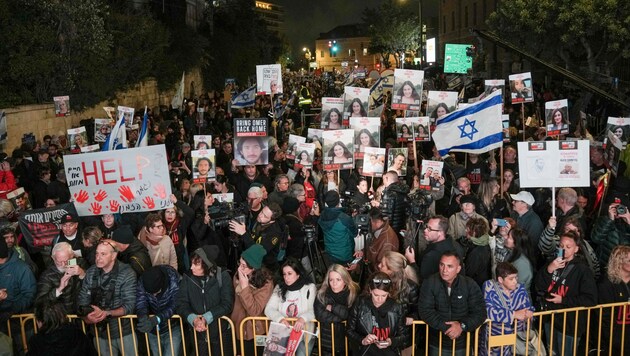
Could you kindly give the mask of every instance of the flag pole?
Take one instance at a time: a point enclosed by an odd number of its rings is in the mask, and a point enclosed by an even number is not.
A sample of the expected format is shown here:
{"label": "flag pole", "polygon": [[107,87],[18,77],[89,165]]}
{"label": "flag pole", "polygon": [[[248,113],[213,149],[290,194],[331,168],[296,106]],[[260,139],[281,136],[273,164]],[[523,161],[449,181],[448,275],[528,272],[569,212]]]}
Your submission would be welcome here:
{"label": "flag pole", "polygon": [[526,136],[526,129],[525,120],[526,122],[525,114],[524,103],[525,102],[521,103],[521,112],[523,127],[523,141],[527,140],[526,139],[525,134]]}

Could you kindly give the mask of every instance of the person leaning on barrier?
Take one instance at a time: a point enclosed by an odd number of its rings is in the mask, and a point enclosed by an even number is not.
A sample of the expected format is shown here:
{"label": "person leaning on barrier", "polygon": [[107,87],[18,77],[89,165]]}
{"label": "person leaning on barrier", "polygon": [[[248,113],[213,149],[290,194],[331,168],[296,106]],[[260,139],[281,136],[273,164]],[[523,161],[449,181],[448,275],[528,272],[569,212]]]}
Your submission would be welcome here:
{"label": "person leaning on barrier", "polygon": [[175,301],[179,288],[179,275],[176,269],[167,265],[153,266],[140,276],[137,287],[136,313],[138,318],[137,330],[147,334],[151,351],[155,355],[159,355],[158,338],[157,333],[159,333],[162,356],[178,356],[182,338],[180,323],[176,320],[168,321],[175,314]]}
{"label": "person leaning on barrier", "polygon": [[[119,317],[132,314],[135,308],[136,300],[136,274],[130,266],[117,260],[118,251],[111,240],[101,240],[96,249],[96,264],[87,270],[77,301],[79,314],[87,324],[96,324],[97,338],[97,346],[101,355],[106,354],[115,355],[124,350],[125,355],[132,355],[136,353],[131,327],[129,320],[118,320]],[[109,341],[107,335],[111,335]]]}
{"label": "person leaning on barrier", "polygon": [[482,293],[480,288],[474,280],[464,275],[459,274],[462,268],[462,260],[459,254],[452,252],[446,252],[441,255],[439,266],[439,273],[433,274],[424,281],[421,289],[418,308],[420,319],[426,322],[429,327],[429,355],[438,355],[441,346],[441,356],[452,355],[453,345],[455,346],[455,355],[464,355],[466,351],[467,337],[471,337],[470,344],[474,344],[474,331],[486,320],[486,311]]}
{"label": "person leaning on barrier", "polygon": [[392,286],[392,282],[388,275],[382,272],[378,272],[369,277],[368,294],[359,297],[351,309],[347,324],[348,336],[352,346],[355,350],[355,354],[367,356],[372,355],[399,355],[410,335],[405,323],[404,313],[405,307],[394,300],[389,295]]}
{"label": "person leaning on barrier", "polygon": [[[197,344],[195,346],[199,355],[208,355],[211,349],[213,355],[221,355],[221,342],[224,348],[230,348],[231,342],[228,338],[228,322],[218,320],[222,317],[227,316],[232,311],[234,298],[234,290],[231,284],[229,273],[217,266],[216,262],[219,252],[217,246],[207,245],[196,249],[191,256],[191,271],[183,276],[176,302],[177,313],[181,316],[196,335]],[[194,339],[193,334],[186,339]],[[222,331],[220,335],[219,327]]]}
{"label": "person leaning on barrier", "polygon": [[36,303],[34,314],[38,328],[38,333],[32,336],[28,342],[28,351],[27,355],[32,356],[44,355],[47,356],[97,356],[98,354],[91,340],[80,328],[77,324],[68,321],[66,308],[59,302],[43,301]]}
{"label": "person leaning on barrier", "polygon": [[74,253],[71,246],[67,242],[62,242],[57,244],[53,247],[51,256],[53,261],[53,265],[47,268],[42,274],[38,280],[36,302],[50,303],[54,302],[58,302],[64,307],[67,314],[77,314],[77,308],[76,301],[80,291],[83,280],[86,275],[84,262],[74,258]]}

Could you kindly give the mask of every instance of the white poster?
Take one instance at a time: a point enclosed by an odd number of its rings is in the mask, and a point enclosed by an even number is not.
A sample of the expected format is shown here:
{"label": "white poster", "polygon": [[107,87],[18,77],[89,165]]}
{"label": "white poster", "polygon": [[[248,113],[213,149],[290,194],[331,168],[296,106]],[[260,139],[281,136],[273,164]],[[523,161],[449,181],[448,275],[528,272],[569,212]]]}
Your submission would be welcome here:
{"label": "white poster", "polygon": [[607,123],[607,130],[611,132],[621,141],[622,147],[625,147],[628,143],[630,135],[630,118],[627,117],[625,118],[609,117]]}
{"label": "white poster", "polygon": [[212,137],[211,135],[193,135],[193,139],[194,147],[195,150],[206,150],[211,149]]}
{"label": "white poster", "polygon": [[119,213],[161,210],[172,206],[170,199],[171,192],[166,151],[164,145],[156,145],[137,148],[130,148],[123,151],[108,151],[64,156],[64,162],[67,181],[77,212],[81,216],[99,215],[107,213]]}
{"label": "white poster", "polygon": [[350,129],[341,130],[323,131],[324,146],[323,148],[324,170],[354,169],[354,130]]}
{"label": "white poster", "polygon": [[192,164],[193,166],[192,171],[193,181],[195,182],[204,183],[210,180],[216,176],[215,151],[213,148],[208,150],[195,150],[191,151]]}
{"label": "white poster", "polygon": [[343,117],[344,106],[344,102],[343,98],[323,97],[322,99],[321,122],[321,128],[328,130],[334,130],[344,128]]}
{"label": "white poster", "polygon": [[394,78],[395,76],[393,91],[391,108],[398,110],[413,110],[418,111],[422,102],[421,94],[423,90],[424,71],[418,70],[395,69]]}
{"label": "white poster", "polygon": [[387,166],[387,172],[393,171],[397,173],[399,177],[407,175],[407,166],[408,152],[408,148],[393,148],[389,149],[388,153]]}
{"label": "white poster", "polygon": [[364,149],[368,147],[380,147],[380,128],[381,122],[379,117],[370,117],[358,118],[354,117],[350,119],[350,126],[354,131],[354,136],[355,158],[359,160],[363,158]]}
{"label": "white poster", "polygon": [[458,93],[453,91],[429,91],[427,101],[427,114],[432,120],[432,122],[441,117],[456,110],[458,101]]}
{"label": "white poster", "polygon": [[369,94],[370,89],[368,88],[350,87],[346,86],[344,90],[344,125],[348,126],[347,119],[350,117],[367,117],[368,104]]}
{"label": "white poster", "polygon": [[82,126],[77,128],[67,130],[69,147],[72,153],[77,153],[81,152],[81,148],[88,145],[87,133],[85,128],[86,127]]}
{"label": "white poster", "polygon": [[528,102],[533,102],[534,98],[533,91],[533,85],[530,71],[525,73],[515,74],[509,76],[510,88],[512,104]]}
{"label": "white poster", "polygon": [[257,83],[257,93],[260,95],[271,95],[283,92],[282,76],[281,71],[281,64],[273,64],[269,65],[256,65]]}
{"label": "white poster", "polygon": [[295,168],[298,169],[303,167],[310,168],[313,166],[314,155],[315,147],[315,143],[298,143],[296,149],[296,153],[294,165]]}
{"label": "white poster", "polygon": [[125,125],[127,129],[130,129],[133,124],[133,118],[135,111],[135,109],[131,107],[119,106],[117,108],[117,119],[120,120],[120,118],[124,116],[125,120]]}
{"label": "white poster", "polygon": [[94,142],[98,142],[101,143],[106,141],[107,137],[111,132],[111,119],[106,119],[98,118],[94,120]]}
{"label": "white poster", "polygon": [[286,158],[289,160],[294,160],[296,156],[297,152],[296,153],[298,143],[305,143],[306,141],[306,137],[290,134],[289,137],[288,144],[288,148],[286,154]]}
{"label": "white poster", "polygon": [[384,171],[386,152],[386,148],[372,147],[367,147],[364,152],[363,167],[362,174],[365,176],[382,177]]}
{"label": "white poster", "polygon": [[525,188],[550,187],[574,187],[589,186],[590,175],[589,158],[589,141],[585,140],[577,141],[549,141],[527,142],[518,142],[518,157],[520,176],[520,187]]}
{"label": "white poster", "polygon": [[429,190],[439,190],[444,183],[444,179],[442,173],[444,162],[442,161],[422,160],[420,184],[421,188]]}
{"label": "white poster", "polygon": [[59,117],[66,116],[70,115],[69,96],[55,96],[57,97],[53,97],[55,108],[55,115]]}
{"label": "white poster", "polygon": [[547,132],[547,136],[557,136],[561,134],[568,134],[569,132],[568,102],[567,98],[562,100],[550,101],[545,103],[545,112]]}

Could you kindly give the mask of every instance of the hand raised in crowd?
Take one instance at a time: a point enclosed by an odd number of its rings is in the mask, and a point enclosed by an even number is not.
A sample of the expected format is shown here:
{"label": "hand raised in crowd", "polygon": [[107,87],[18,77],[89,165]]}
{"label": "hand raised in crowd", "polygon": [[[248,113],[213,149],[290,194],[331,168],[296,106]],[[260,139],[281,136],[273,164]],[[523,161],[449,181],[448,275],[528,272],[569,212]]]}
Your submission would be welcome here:
{"label": "hand raised in crowd", "polygon": [[552,260],[552,262],[548,265],[547,269],[548,273],[552,273],[556,270],[565,267],[567,262],[565,259],[559,257]]}
{"label": "hand raised in crowd", "polygon": [[320,208],[318,203],[314,202],[310,213],[312,215],[319,216],[320,214]]}
{"label": "hand raised in crowd", "polygon": [[620,203],[614,203],[609,206],[608,211],[608,215],[610,219],[614,221],[615,220],[620,218],[624,220],[626,223],[630,225],[630,212],[629,212],[627,207],[626,206],[625,213],[626,214],[619,214],[617,210],[619,206],[623,205]]}
{"label": "hand raised in crowd", "polygon": [[10,163],[7,161],[2,161],[4,162],[0,163],[0,169],[3,171],[10,171],[11,169]]}
{"label": "hand raised in crowd", "polygon": [[415,257],[415,251],[413,247],[409,246],[405,249],[405,253],[404,254],[409,264],[412,264],[416,262]]}
{"label": "hand raised in crowd", "polygon": [[244,289],[248,287],[249,285],[249,278],[245,272],[244,272],[243,268],[244,267],[239,265],[237,272],[238,272],[238,281],[241,288],[242,289]]}
{"label": "hand raised in crowd", "polygon": [[557,225],[557,218],[555,216],[551,216],[548,221],[548,224],[549,228],[554,229],[554,231]]}

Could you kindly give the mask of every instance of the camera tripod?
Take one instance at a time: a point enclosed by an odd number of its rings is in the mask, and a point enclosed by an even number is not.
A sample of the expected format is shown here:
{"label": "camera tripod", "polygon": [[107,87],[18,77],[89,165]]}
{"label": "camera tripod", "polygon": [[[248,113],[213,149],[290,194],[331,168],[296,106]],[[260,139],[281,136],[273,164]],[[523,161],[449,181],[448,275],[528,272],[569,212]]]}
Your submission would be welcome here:
{"label": "camera tripod", "polygon": [[317,284],[321,284],[324,278],[325,272],[326,274],[327,267],[317,241],[318,234],[314,234],[314,236],[306,236],[305,239],[306,239],[305,244],[308,254],[310,265],[310,271],[307,273],[311,275],[313,281]]}

